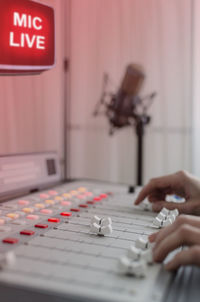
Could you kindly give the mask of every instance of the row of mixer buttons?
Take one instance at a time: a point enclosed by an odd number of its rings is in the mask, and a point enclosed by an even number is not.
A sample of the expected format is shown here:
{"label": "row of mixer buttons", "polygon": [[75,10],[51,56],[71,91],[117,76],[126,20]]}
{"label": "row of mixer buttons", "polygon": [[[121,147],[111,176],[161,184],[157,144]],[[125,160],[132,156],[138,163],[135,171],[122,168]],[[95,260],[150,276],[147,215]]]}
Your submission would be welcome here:
{"label": "row of mixer buttons", "polygon": [[[8,244],[16,244],[20,241],[19,240],[18,238],[11,237],[7,237],[3,239],[2,242]],[[27,229],[20,231],[20,235],[31,236],[35,234],[36,233],[32,230],[28,230]],[[49,225],[47,224],[37,224],[36,223],[35,228],[45,229],[49,227]],[[48,221],[51,222],[56,223],[60,222],[60,219],[52,217],[53,218],[49,218]]]}
{"label": "row of mixer buttons", "polygon": [[[0,225],[2,225],[6,223],[7,222],[11,222],[15,224],[22,224],[24,223],[20,223],[20,220],[17,221],[16,219],[17,219],[21,216],[23,216],[23,212],[18,212],[20,213],[10,213],[6,214],[6,217],[1,217],[0,220]],[[26,219],[33,220],[37,220],[41,217],[39,215],[31,214],[35,211],[34,210],[33,208],[24,208],[23,211],[27,213]],[[91,205],[95,204],[97,198],[95,197],[93,201],[88,201],[87,204],[80,204],[79,207],[79,208],[72,208],[69,210],[72,212],[80,212],[80,208],[87,208],[89,203]],[[41,214],[50,215],[53,213],[53,209],[41,209],[40,212]],[[62,205],[68,206],[71,205],[71,202],[64,201]],[[16,223],[15,222],[14,220],[16,220]],[[98,201],[100,201],[99,198]]]}
{"label": "row of mixer buttons", "polygon": [[[85,204],[81,204],[80,203],[79,208],[71,208],[69,212],[64,211],[60,213],[61,216],[68,217],[72,216],[72,212],[79,212],[80,210],[80,208],[87,208],[89,203],[91,205],[92,205],[108,197],[108,195],[106,194],[101,194],[101,195],[94,197],[93,200],[85,202],[87,203]],[[14,244],[18,243],[20,239],[16,238],[7,237],[2,240],[3,243]],[[21,232],[20,230],[20,235],[32,236],[36,233],[32,230],[22,230]],[[60,223],[60,219],[56,217],[51,217],[47,219],[48,222],[53,223]],[[36,220],[40,218],[40,216],[32,214],[30,214],[25,218],[32,220]],[[35,228],[39,228],[44,229],[48,228],[48,224],[42,224],[38,223],[40,224],[35,224]],[[50,209],[41,209],[40,212],[44,214],[51,214],[53,211]],[[71,203],[67,201],[65,201],[66,205],[70,205]],[[14,216],[15,213],[12,214],[14,215],[8,215],[14,219],[15,216]],[[24,220],[19,220],[20,223],[20,221],[22,222]]]}
{"label": "row of mixer buttons", "polygon": [[[32,214],[36,211],[40,210],[41,215],[42,214],[50,215],[54,212],[50,209],[45,209],[46,206],[52,206],[55,204],[55,200],[48,199],[43,202],[45,203],[37,203],[35,204],[31,207],[25,207],[20,210],[22,211],[18,211],[14,213],[10,213],[6,214],[6,217],[0,217],[0,225],[2,225],[6,223],[7,222],[11,222],[11,220],[15,220],[22,216],[26,214]],[[94,194],[92,192],[88,192],[87,193],[86,188],[79,188],[76,192],[75,190],[68,193],[66,193],[62,194],[66,197],[70,197],[69,198],[75,195],[80,194],[80,192],[85,192],[84,195],[85,193],[84,199],[86,196],[90,196]],[[60,196],[56,196],[55,199],[60,202],[60,209],[63,205],[63,207],[71,205],[71,201],[67,201],[62,199],[64,198]],[[22,206],[26,206],[30,204],[30,201],[26,200],[18,200],[18,205]],[[29,216],[29,215],[25,218],[34,220],[39,219],[35,216]],[[40,198],[41,198],[45,199],[49,197],[48,195],[43,193],[44,194],[40,194]],[[50,195],[55,195],[59,193],[55,191],[50,191]],[[78,212],[80,210],[72,208],[72,211],[74,211]],[[82,206],[80,207],[84,207],[86,208],[87,206],[80,205]],[[83,197],[84,196],[79,195],[79,197]],[[18,221],[16,224],[20,224]],[[17,205],[12,205],[15,206]]]}

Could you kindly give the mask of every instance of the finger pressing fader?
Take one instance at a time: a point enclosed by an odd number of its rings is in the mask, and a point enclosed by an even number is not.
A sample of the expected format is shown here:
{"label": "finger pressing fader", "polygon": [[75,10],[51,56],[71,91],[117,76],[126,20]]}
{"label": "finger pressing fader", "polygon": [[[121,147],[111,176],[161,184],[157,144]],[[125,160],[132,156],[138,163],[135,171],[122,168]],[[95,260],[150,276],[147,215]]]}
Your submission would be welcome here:
{"label": "finger pressing fader", "polygon": [[179,213],[178,209],[170,210],[163,208],[160,212],[154,219],[153,221],[153,225],[159,228],[168,226],[169,225],[173,223],[176,219],[179,214]]}
{"label": "finger pressing fader", "polygon": [[152,204],[147,200],[149,199],[145,199],[139,206],[142,210],[147,211],[152,211]]}

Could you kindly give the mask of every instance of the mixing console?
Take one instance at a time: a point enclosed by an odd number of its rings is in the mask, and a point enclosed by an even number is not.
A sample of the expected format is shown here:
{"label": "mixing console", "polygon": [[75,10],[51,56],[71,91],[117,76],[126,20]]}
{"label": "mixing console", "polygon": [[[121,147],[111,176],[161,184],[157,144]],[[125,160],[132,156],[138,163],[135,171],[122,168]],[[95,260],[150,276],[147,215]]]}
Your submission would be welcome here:
{"label": "mixing console", "polygon": [[[52,297],[66,298],[67,301],[132,301],[161,301],[170,280],[171,275],[163,270],[160,264],[149,264],[138,269],[140,273],[130,274],[123,270],[120,266],[130,253],[130,248],[135,251],[133,245],[146,241],[148,235],[155,231],[156,227],[153,222],[157,214],[150,212],[144,203],[140,208],[132,205],[136,195],[127,193],[127,186],[113,186],[87,182],[73,182],[75,183],[64,184],[43,192],[29,195],[22,198],[0,203],[0,281],[1,285],[38,292],[47,293]],[[20,297],[15,297],[15,301],[20,301]]]}

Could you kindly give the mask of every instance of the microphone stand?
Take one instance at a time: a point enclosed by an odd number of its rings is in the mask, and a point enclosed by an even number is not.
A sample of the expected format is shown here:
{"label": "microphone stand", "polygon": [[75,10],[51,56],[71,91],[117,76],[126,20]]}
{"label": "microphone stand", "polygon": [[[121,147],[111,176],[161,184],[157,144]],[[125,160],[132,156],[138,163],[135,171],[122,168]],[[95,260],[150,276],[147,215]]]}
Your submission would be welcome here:
{"label": "microphone stand", "polygon": [[144,114],[135,116],[135,127],[137,139],[137,186],[142,186],[143,184],[142,179],[143,181],[143,150],[144,136],[145,126],[150,123],[151,118],[147,115],[142,115]]}

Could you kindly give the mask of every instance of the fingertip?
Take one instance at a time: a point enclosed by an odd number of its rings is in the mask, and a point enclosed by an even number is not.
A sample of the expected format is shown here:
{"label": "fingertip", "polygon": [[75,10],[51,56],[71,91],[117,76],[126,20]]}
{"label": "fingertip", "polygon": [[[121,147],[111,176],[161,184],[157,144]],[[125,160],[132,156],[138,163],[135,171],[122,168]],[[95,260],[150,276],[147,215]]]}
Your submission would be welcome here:
{"label": "fingertip", "polygon": [[166,266],[164,266],[167,271],[172,271],[177,269],[177,267],[173,260],[171,261],[166,264],[164,265]]}
{"label": "fingertip", "polygon": [[157,235],[157,233],[154,233],[150,235],[149,236],[148,238],[151,243],[155,242]]}
{"label": "fingertip", "polygon": [[157,203],[152,203],[152,209],[155,213],[156,212],[162,211],[161,210],[163,207],[163,203],[159,202],[155,202]]}
{"label": "fingertip", "polygon": [[136,205],[140,204],[142,201],[140,198],[137,198],[134,203]]}

